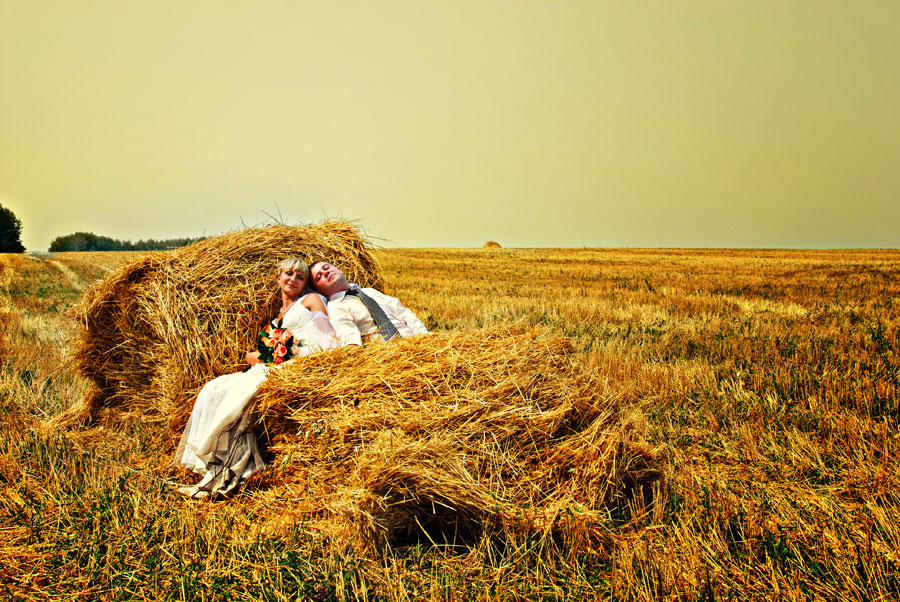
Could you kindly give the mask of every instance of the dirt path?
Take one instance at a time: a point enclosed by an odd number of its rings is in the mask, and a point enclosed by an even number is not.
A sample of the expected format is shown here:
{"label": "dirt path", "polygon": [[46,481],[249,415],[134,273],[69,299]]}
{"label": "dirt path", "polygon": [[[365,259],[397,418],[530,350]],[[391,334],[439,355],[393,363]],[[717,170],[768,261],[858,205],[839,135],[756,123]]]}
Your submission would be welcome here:
{"label": "dirt path", "polygon": [[58,260],[53,260],[46,256],[40,258],[58,269],[66,278],[73,287],[77,290],[83,290],[88,284],[70,268]]}

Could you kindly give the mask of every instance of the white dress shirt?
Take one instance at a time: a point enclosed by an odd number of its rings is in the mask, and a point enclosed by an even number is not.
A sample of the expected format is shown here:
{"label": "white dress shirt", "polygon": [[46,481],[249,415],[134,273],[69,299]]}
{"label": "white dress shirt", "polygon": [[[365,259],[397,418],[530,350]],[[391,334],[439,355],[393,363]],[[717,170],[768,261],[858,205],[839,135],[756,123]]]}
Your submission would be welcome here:
{"label": "white dress shirt", "polygon": [[[347,297],[345,290],[331,296],[327,306],[331,322],[342,346],[354,344],[361,345],[363,338],[381,338],[373,318],[361,300],[353,295]],[[357,288],[370,297],[381,307],[402,338],[429,332],[425,326],[410,309],[406,308],[394,297],[388,296],[373,288],[362,288],[355,284],[350,284],[351,288]]]}

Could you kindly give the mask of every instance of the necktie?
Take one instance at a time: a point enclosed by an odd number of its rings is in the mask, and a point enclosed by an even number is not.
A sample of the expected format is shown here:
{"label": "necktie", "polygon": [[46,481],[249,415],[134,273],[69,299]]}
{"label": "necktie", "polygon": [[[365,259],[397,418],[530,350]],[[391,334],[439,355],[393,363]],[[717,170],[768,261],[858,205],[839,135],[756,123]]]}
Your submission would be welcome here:
{"label": "necktie", "polygon": [[355,288],[350,288],[345,295],[350,295],[357,296],[362,302],[372,317],[384,341],[388,341],[392,338],[399,335],[399,333],[396,328],[388,318],[382,308],[378,305],[376,301],[364,293],[361,289]]}

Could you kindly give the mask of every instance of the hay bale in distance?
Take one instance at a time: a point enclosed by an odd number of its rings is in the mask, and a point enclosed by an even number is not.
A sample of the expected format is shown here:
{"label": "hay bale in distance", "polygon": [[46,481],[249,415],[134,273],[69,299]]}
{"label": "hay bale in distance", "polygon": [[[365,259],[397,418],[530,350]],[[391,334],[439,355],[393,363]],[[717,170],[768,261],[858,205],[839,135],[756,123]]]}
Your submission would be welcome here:
{"label": "hay bale in distance", "polygon": [[487,249],[502,248],[502,247],[498,242],[494,241],[488,241],[483,245],[482,249]]}
{"label": "hay bale in distance", "polygon": [[213,377],[242,369],[244,352],[253,348],[258,325],[274,314],[278,299],[275,281],[278,264],[284,258],[295,256],[310,262],[324,258],[342,267],[350,280],[369,286],[382,286],[381,269],[354,226],[346,221],[328,221],[304,227],[279,225],[241,230],[205,240],[172,251],[150,253],[126,265],[93,286],[70,311],[82,328],[74,343],[73,355],[78,371],[92,381],[96,387],[85,400],[89,411],[103,405],[122,406],[171,423],[173,430],[182,428],[199,388]]}

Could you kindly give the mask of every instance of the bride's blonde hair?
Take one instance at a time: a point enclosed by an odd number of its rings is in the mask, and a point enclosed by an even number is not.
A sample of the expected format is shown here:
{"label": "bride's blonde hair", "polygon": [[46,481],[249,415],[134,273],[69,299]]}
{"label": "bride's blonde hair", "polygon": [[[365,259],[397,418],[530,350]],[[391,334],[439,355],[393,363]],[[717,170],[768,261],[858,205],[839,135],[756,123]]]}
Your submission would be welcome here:
{"label": "bride's blonde hair", "polygon": [[304,279],[308,281],[309,275],[309,268],[305,261],[295,257],[293,258],[288,258],[282,261],[279,267],[279,275],[286,271],[290,271],[299,272],[303,275]]}

